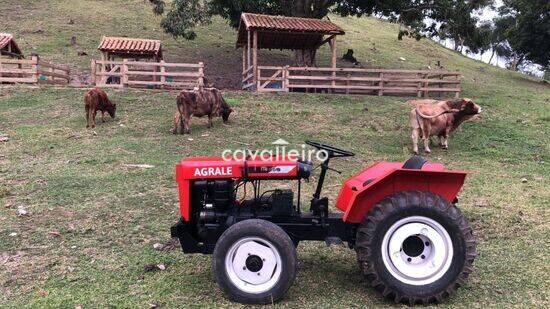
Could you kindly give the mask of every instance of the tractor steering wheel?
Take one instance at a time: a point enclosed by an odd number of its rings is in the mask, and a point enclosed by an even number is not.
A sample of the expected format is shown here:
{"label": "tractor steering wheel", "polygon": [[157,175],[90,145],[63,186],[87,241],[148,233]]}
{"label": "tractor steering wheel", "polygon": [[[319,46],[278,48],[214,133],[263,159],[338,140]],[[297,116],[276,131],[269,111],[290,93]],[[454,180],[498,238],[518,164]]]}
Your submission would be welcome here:
{"label": "tractor steering wheel", "polygon": [[352,156],[356,155],[353,152],[332,146],[323,143],[307,140],[309,141],[305,141],[305,143],[318,149],[319,150],[323,150],[327,152],[330,158],[331,157],[345,157]]}

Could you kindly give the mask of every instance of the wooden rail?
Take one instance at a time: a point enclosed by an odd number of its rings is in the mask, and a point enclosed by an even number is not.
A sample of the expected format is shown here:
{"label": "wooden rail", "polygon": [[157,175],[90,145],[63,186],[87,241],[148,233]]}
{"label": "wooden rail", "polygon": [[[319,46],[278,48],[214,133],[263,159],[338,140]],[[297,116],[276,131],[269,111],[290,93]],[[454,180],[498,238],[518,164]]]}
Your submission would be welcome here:
{"label": "wooden rail", "polygon": [[196,64],[186,63],[168,63],[163,61],[157,62],[132,61],[125,59],[122,61],[91,60],[92,80],[92,84],[97,86],[122,88],[129,87],[163,89],[191,89],[195,87],[202,87],[204,84],[204,64],[201,62]]}
{"label": "wooden rail", "polygon": [[351,93],[372,94],[380,96],[390,94],[411,94],[420,97],[427,97],[434,94],[441,95],[449,92],[457,98],[461,93],[460,82],[461,73],[457,72],[438,70],[375,69],[347,68],[270,66],[258,66],[256,84],[252,86],[244,82],[253,79],[250,68],[243,73],[243,89],[255,88],[259,92],[312,92]]}
{"label": "wooden rail", "polygon": [[70,70],[66,67],[58,65],[38,59],[39,58],[34,56],[30,59],[6,59],[0,58],[0,84],[64,84],[68,84],[70,80]]}

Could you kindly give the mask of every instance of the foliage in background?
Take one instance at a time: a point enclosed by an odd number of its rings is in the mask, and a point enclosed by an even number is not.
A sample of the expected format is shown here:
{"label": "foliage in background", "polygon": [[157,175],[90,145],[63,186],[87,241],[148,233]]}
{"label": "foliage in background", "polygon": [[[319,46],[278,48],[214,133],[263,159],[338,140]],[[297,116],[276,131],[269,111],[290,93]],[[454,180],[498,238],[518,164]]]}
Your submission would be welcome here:
{"label": "foliage in background", "polygon": [[515,70],[521,65],[523,61],[527,60],[547,68],[550,63],[550,2],[547,0],[504,0],[504,5],[500,7],[499,12],[500,16],[495,19],[495,24],[498,32],[504,37],[509,48],[510,64],[510,69]]}
{"label": "foliage in background", "polygon": [[399,39],[404,35],[420,38],[424,35],[437,35],[443,38],[451,38],[462,45],[475,43],[477,19],[472,15],[473,11],[491,4],[494,0],[477,0],[465,1],[445,0],[441,1],[425,0],[412,1],[398,0],[381,1],[369,0],[293,0],[262,0],[256,1],[234,0],[173,0],[169,9],[165,10],[166,5],[164,0],[149,0],[153,5],[155,14],[163,15],[162,26],[165,31],[175,36],[190,39],[196,37],[192,28],[207,21],[214,15],[218,15],[229,21],[231,27],[237,27],[242,12],[264,13],[262,14],[323,18],[332,12],[345,16],[353,16],[374,15],[382,16],[407,27],[399,31]]}
{"label": "foliage in background", "polygon": [[397,35],[398,39],[408,36],[418,39],[427,36],[454,41],[454,50],[462,52],[465,45],[471,53],[483,53],[488,50],[492,50],[491,62],[495,54],[508,60],[508,68],[515,71],[526,62],[540,64],[543,68],[549,65],[550,51],[550,3],[546,0],[505,0],[499,10],[499,16],[492,22],[480,23],[474,13],[493,4],[495,0],[471,0],[467,1],[451,0],[419,0],[415,1],[397,0],[380,1],[374,0],[260,0],[256,1],[236,0],[173,0],[169,6],[162,0],[149,0],[153,5],[153,11],[158,15],[162,15],[161,27],[168,33],[177,38],[194,39],[196,35],[194,28],[199,25],[208,23],[213,16],[221,16],[234,28],[238,27],[241,13],[248,12],[277,15],[323,18],[332,12],[344,16],[356,16],[373,15],[382,17],[401,25]]}

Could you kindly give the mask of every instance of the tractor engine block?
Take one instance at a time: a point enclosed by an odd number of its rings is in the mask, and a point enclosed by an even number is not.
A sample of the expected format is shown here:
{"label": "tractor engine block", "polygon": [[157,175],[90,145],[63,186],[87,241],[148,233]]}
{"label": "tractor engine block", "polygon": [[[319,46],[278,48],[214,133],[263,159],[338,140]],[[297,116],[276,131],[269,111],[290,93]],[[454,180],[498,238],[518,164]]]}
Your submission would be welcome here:
{"label": "tractor engine block", "polygon": [[234,191],[234,182],[231,178],[227,180],[202,180],[194,181],[192,185],[193,187],[192,201],[193,209],[199,210],[199,221],[209,222],[214,220],[221,215],[223,215],[234,202],[233,189]]}

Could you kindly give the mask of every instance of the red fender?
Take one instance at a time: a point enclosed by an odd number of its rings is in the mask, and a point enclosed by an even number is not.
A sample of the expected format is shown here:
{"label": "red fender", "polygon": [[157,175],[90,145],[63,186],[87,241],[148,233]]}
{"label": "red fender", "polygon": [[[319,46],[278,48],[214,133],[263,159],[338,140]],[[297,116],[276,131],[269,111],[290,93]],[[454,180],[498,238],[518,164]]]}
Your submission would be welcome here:
{"label": "red fender", "polygon": [[385,197],[397,192],[409,190],[413,190],[428,191],[439,195],[451,202],[455,199],[457,195],[464,183],[467,172],[461,171],[453,171],[445,170],[443,165],[438,163],[427,163],[420,169],[402,169],[402,162],[378,162],[365,169],[359,173],[349,178],[343,185],[337,199],[336,206],[345,213],[343,217],[343,222],[354,223],[360,223],[363,219],[365,215],[374,205]]}

